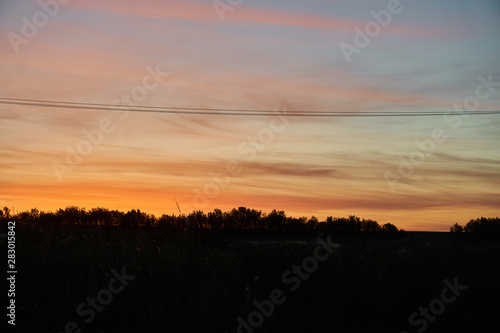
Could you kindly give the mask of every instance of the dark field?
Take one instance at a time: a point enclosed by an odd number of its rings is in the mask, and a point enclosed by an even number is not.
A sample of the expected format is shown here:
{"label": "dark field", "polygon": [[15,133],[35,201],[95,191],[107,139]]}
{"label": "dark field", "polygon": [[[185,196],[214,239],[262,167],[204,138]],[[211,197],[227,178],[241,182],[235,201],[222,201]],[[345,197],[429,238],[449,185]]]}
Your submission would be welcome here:
{"label": "dark field", "polygon": [[[161,233],[152,229],[140,230],[108,229],[84,227],[65,227],[40,229],[18,224],[16,236],[18,275],[16,301],[17,307],[16,332],[66,332],[91,332],[237,332],[239,315],[247,322],[251,312],[256,328],[240,326],[241,332],[419,332],[499,332],[500,242],[476,238],[450,238],[449,233],[421,233],[407,232],[394,235],[331,235],[331,242],[342,244],[316,267],[308,261],[310,273],[291,271],[293,265],[301,266],[306,258],[313,257],[318,244],[315,237],[247,235],[208,231]],[[114,276],[111,270],[131,276],[124,287],[114,294],[107,291]],[[85,315],[78,315],[77,306],[98,295],[106,304],[95,311],[85,304],[79,309],[87,311]],[[449,290],[443,294],[448,302],[441,301],[443,289],[447,288],[445,280],[468,286],[454,294]],[[421,308],[429,308],[431,302],[436,314],[415,314],[413,327],[408,318]],[[268,307],[272,293],[276,288],[282,292],[279,304]],[[261,305],[261,311],[270,316],[256,314],[255,300]],[[328,234],[321,236],[326,242]],[[329,254],[323,249],[321,255]]]}

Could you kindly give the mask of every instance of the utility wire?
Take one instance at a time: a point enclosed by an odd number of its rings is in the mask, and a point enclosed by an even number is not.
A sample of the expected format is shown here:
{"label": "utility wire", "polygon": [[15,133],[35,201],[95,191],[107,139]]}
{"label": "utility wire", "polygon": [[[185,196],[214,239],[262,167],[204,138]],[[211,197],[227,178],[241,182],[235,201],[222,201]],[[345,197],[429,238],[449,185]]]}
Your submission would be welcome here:
{"label": "utility wire", "polygon": [[[409,116],[413,117],[430,116],[441,116],[449,114],[449,111],[445,111],[432,112],[428,111],[420,112],[405,112],[395,111],[373,112],[318,111],[310,110],[306,110],[300,111],[294,110],[279,112],[273,110],[231,109],[200,108],[192,107],[171,107],[167,106],[163,107],[155,106],[135,106],[89,103],[67,102],[45,100],[27,99],[20,99],[0,97],[0,104],[18,105],[40,107],[65,108],[71,109],[127,111],[132,112],[164,113],[177,114],[208,115],[231,116],[270,116],[272,115],[302,117],[398,117]],[[496,115],[500,114],[500,110],[480,110],[476,111],[459,111],[463,115]]]}
{"label": "utility wire", "polygon": [[[209,111],[232,112],[263,112],[267,112],[267,110],[249,109],[235,109],[213,108],[186,107],[174,107],[166,106],[162,107],[154,106],[140,106],[139,109],[157,109],[182,110]],[[55,101],[40,100],[26,99],[4,98],[0,98],[0,100],[20,101],[25,102],[51,103],[58,104],[73,104],[77,105],[100,106],[104,106],[108,108],[129,108],[129,105],[114,105],[112,106],[108,104],[90,103],[67,102]],[[309,112],[320,113],[330,113],[334,111],[288,111],[286,112],[299,113],[305,113]]]}

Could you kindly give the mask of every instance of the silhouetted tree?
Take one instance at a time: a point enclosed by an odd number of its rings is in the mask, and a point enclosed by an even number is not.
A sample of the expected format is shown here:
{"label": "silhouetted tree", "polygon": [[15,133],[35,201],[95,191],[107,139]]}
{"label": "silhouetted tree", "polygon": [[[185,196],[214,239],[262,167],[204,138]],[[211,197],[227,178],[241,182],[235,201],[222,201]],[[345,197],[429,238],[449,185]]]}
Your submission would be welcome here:
{"label": "silhouetted tree", "polygon": [[99,208],[94,208],[90,210],[89,215],[89,224],[91,225],[98,226],[96,225],[103,226],[108,226],[108,227],[112,226],[113,222],[112,221],[112,214],[107,208],[103,208],[97,207]]}
{"label": "silhouetted tree", "polygon": [[464,230],[465,232],[476,233],[496,235],[500,234],[500,220],[498,217],[494,218],[488,218],[482,217],[475,220],[471,220],[465,225]]}
{"label": "silhouetted tree", "polygon": [[30,223],[34,223],[36,221],[32,219],[31,220],[31,215],[29,211],[24,211],[26,212],[19,212],[16,217],[17,223],[24,224]]}
{"label": "silhouetted tree", "polygon": [[390,223],[387,223],[382,226],[382,230],[385,232],[397,232],[398,230],[398,228],[394,225]]}
{"label": "silhouetted tree", "polygon": [[5,221],[9,221],[11,216],[10,215],[10,209],[8,207],[4,206],[3,208],[2,215],[2,220]]}
{"label": "silhouetted tree", "polygon": [[376,232],[382,230],[382,228],[378,223],[378,222],[368,219],[368,220],[363,219],[361,222],[362,226],[361,231],[370,232]]}
{"label": "silhouetted tree", "polygon": [[233,224],[234,224],[235,228],[240,229],[249,229],[250,223],[250,222],[247,217],[246,212],[246,207],[240,207],[237,209],[233,208],[229,214]]}
{"label": "silhouetted tree", "polygon": [[272,209],[274,210],[266,216],[268,228],[275,231],[281,232],[284,230],[286,219],[286,215],[284,211],[277,211],[276,209]]}
{"label": "silhouetted tree", "polygon": [[308,230],[314,230],[318,228],[319,223],[318,219],[314,216],[313,216],[307,221],[306,228]]}
{"label": "silhouetted tree", "polygon": [[200,210],[196,210],[189,214],[188,215],[187,217],[190,223],[189,226],[190,228],[194,228],[198,229],[205,228],[207,224],[207,218],[205,214]]}
{"label": "silhouetted tree", "polygon": [[173,215],[169,215],[163,214],[158,220],[157,225],[159,229],[164,230],[172,230],[176,228],[177,228],[177,220],[175,216]]}
{"label": "silhouetted tree", "polygon": [[254,209],[246,209],[245,211],[247,223],[249,224],[250,228],[257,229],[261,226],[260,220],[261,222],[262,218],[262,212]]}
{"label": "silhouetted tree", "polygon": [[223,228],[226,230],[236,229],[237,227],[237,222],[234,217],[234,215],[230,212],[224,212],[223,215]]}
{"label": "silhouetted tree", "polygon": [[64,209],[65,210],[59,209],[57,213],[57,214],[62,217],[62,223],[65,225],[82,225],[86,223],[86,215],[85,208],[80,208],[76,206],[69,206]]}
{"label": "silhouetted tree", "polygon": [[450,228],[450,232],[453,233],[462,233],[464,230],[464,228],[460,225],[457,223],[456,223],[451,227]]}
{"label": "silhouetted tree", "polygon": [[290,231],[296,232],[303,231],[305,228],[307,219],[306,217],[302,217],[298,218],[288,217],[286,221],[286,229]]}
{"label": "silhouetted tree", "polygon": [[222,211],[218,208],[215,208],[213,212],[209,212],[207,216],[207,223],[209,228],[214,229],[218,229],[222,228],[223,222],[223,215]]}
{"label": "silhouetted tree", "polygon": [[128,212],[122,217],[121,221],[121,225],[125,227],[136,227],[145,225],[145,224],[147,217],[145,213],[140,213],[142,212],[138,209],[139,210],[132,209],[132,210]]}

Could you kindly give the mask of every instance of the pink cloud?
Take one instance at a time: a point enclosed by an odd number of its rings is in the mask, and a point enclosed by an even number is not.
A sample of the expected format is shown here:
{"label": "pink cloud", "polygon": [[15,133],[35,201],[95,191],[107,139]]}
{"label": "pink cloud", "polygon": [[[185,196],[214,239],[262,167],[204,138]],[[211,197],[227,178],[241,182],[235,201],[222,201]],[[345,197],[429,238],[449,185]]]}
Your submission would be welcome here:
{"label": "pink cloud", "polygon": [[[74,8],[86,8],[99,10],[122,15],[155,18],[174,18],[216,23],[220,22],[216,11],[211,2],[187,1],[170,1],[148,0],[139,2],[130,0],[120,1],[104,1],[91,0],[87,1],[72,2],[70,5]],[[352,30],[355,25],[363,29],[367,22],[348,19],[334,18],[326,16],[311,14],[306,14],[252,7],[245,4],[236,7],[226,14],[232,24],[244,23],[249,22],[322,29],[343,30]],[[384,33],[414,35],[432,35],[438,33],[434,31],[404,27],[399,27],[394,24],[384,28]]]}

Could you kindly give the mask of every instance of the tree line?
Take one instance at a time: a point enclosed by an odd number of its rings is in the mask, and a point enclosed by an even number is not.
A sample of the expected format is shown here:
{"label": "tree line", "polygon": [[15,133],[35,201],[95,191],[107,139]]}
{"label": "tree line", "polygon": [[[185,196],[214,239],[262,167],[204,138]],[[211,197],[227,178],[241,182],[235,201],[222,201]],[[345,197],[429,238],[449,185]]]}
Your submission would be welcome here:
{"label": "tree line", "polygon": [[280,232],[321,231],[362,232],[390,232],[394,233],[400,231],[396,226],[390,223],[380,224],[376,221],[357,217],[352,215],[347,217],[327,217],[325,221],[320,221],[315,217],[291,217],[281,210],[272,210],[269,214],[261,211],[244,207],[234,208],[230,211],[224,212],[217,208],[207,213],[197,210],[185,215],[173,215],[163,214],[160,218],[134,209],[126,212],[99,207],[88,210],[74,206],[70,206],[63,209],[59,209],[54,212],[44,212],[35,208],[12,215],[9,209],[5,207],[0,212],[0,221],[14,220],[18,223],[43,226],[95,226],[125,228],[157,228],[161,230],[181,230],[204,229],[231,230],[266,230]]}
{"label": "tree line", "polygon": [[456,223],[450,228],[450,233],[459,234],[472,233],[476,234],[491,235],[500,235],[500,218],[496,217],[497,218],[492,218],[480,217],[482,218],[472,219],[464,226],[462,226]]}
{"label": "tree line", "polygon": [[[14,220],[18,223],[45,226],[94,226],[127,228],[150,227],[166,230],[214,229],[223,230],[269,230],[278,232],[315,230],[320,231],[365,232],[392,232],[405,231],[399,229],[391,223],[380,224],[376,221],[357,217],[353,215],[347,217],[337,217],[329,216],[323,221],[319,221],[314,215],[310,218],[304,217],[288,217],[284,211],[275,209],[268,213],[244,207],[234,208],[230,211],[224,212],[217,208],[210,212],[206,213],[200,210],[196,210],[186,215],[164,214],[159,217],[134,209],[126,212],[99,207],[88,210],[75,206],[69,206],[64,209],[59,209],[54,212],[44,212],[35,208],[12,215],[10,210],[7,206],[0,210],[0,223]],[[500,235],[500,217],[491,218],[482,217],[476,219],[472,219],[464,226],[457,223],[450,227],[449,232],[455,234],[471,234]]]}

